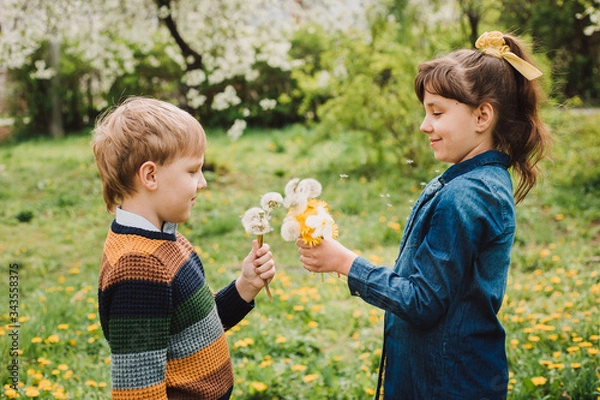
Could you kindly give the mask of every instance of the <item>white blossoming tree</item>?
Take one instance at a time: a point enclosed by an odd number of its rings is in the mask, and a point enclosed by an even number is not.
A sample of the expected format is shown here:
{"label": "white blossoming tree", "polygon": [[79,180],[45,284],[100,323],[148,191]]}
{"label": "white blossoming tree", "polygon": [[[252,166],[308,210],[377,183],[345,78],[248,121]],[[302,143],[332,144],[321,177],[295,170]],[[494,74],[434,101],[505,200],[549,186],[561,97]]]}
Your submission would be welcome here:
{"label": "white blossoming tree", "polygon": [[[251,82],[259,76],[258,64],[285,71],[291,69],[288,54],[290,46],[289,38],[298,22],[304,20],[302,2],[291,0],[208,0],[188,1],[166,0],[106,0],[97,2],[80,0],[1,0],[0,5],[0,65],[9,70],[19,70],[28,65],[30,78],[40,81],[50,81],[61,77],[49,63],[47,48],[49,43],[58,43],[63,57],[78,60],[80,71],[80,85],[90,108],[100,110],[120,99],[106,97],[118,78],[135,72],[142,58],[155,67],[166,60],[180,68],[180,103],[191,110],[207,107],[217,112],[240,104],[240,100],[234,82]],[[258,92],[256,100],[264,110],[274,107],[272,98],[262,98]],[[154,57],[157,48],[161,50],[161,57]]]}

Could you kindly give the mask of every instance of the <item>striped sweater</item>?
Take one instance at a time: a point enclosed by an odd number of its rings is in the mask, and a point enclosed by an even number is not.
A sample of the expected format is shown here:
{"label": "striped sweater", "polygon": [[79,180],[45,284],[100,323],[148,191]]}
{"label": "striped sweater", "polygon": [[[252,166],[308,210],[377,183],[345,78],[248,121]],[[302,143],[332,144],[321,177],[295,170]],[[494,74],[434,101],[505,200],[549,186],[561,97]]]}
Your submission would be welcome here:
{"label": "striped sweater", "polygon": [[216,294],[212,294],[205,280],[202,262],[187,239],[178,233],[153,232],[120,225],[114,221],[105,242],[99,278],[98,302],[101,324],[111,352],[112,399],[228,399],[233,388],[233,373],[229,351],[224,331],[238,323],[253,307],[241,298],[233,282]]}

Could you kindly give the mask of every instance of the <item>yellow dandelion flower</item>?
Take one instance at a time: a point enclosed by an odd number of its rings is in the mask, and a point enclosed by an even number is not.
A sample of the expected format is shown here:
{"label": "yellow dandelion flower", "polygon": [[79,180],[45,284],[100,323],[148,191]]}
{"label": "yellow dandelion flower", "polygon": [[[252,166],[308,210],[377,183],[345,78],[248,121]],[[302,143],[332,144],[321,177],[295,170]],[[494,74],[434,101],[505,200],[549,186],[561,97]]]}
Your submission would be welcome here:
{"label": "yellow dandelion flower", "polygon": [[52,383],[47,379],[42,379],[38,384],[38,389],[43,390],[50,390],[51,386],[52,388]]}
{"label": "yellow dandelion flower", "polygon": [[252,388],[257,391],[260,392],[261,392],[265,391],[268,387],[267,385],[261,382],[254,381],[253,383],[252,381]]}
{"label": "yellow dandelion flower", "polygon": [[33,387],[27,387],[25,390],[25,395],[28,397],[38,397],[40,394],[39,390],[37,388]]}
{"label": "yellow dandelion flower", "polygon": [[67,399],[70,397],[64,392],[64,388],[59,388],[52,392],[53,397],[56,399]]}
{"label": "yellow dandelion flower", "polygon": [[292,371],[305,371],[307,368],[307,366],[299,364],[296,364],[290,367]]}
{"label": "yellow dandelion flower", "polygon": [[41,343],[43,341],[41,337],[35,337],[31,339],[31,343],[37,344],[35,343]]}
{"label": "yellow dandelion flower", "polygon": [[324,307],[323,305],[319,304],[320,305],[316,305],[311,308],[311,310],[313,313],[317,313],[321,311]]}
{"label": "yellow dandelion flower", "polygon": [[308,324],[309,328],[313,329],[318,327],[319,324],[317,322],[313,321],[309,321]]}
{"label": "yellow dandelion flower", "polygon": [[562,221],[564,218],[565,217],[564,214],[560,213],[556,215],[555,216],[555,220],[558,221]]}
{"label": "yellow dandelion flower", "polygon": [[67,371],[69,369],[68,365],[64,364],[61,364],[57,366],[57,369],[61,371]]}
{"label": "yellow dandelion flower", "polygon": [[539,377],[535,377],[531,378],[532,383],[536,386],[540,386],[546,384],[547,380],[548,379],[542,376],[537,376]]}
{"label": "yellow dandelion flower", "polygon": [[282,336],[277,336],[277,339],[276,337],[275,343],[280,344],[286,342],[286,338]]}
{"label": "yellow dandelion flower", "polygon": [[43,357],[39,357],[37,360],[38,362],[41,366],[45,366],[51,364],[51,361]]}
{"label": "yellow dandelion flower", "polygon": [[319,377],[319,375],[317,374],[309,374],[305,376],[301,379],[306,383],[309,383],[314,381],[318,379]]}
{"label": "yellow dandelion flower", "polygon": [[44,342],[47,343],[58,343],[60,339],[59,339],[58,335],[54,334],[53,334],[49,336],[48,337]]}
{"label": "yellow dandelion flower", "polygon": [[572,363],[570,364],[571,368],[576,369],[582,368],[581,367],[581,363]]}
{"label": "yellow dandelion flower", "polygon": [[4,392],[8,399],[14,399],[19,397],[19,395],[17,391],[12,388],[8,388]]}
{"label": "yellow dandelion flower", "polygon": [[375,392],[376,391],[372,388],[365,388],[365,393],[369,396],[373,396]]}
{"label": "yellow dandelion flower", "polygon": [[97,330],[99,328],[98,324],[92,324],[88,326],[87,329],[89,332],[93,332]]}
{"label": "yellow dandelion flower", "polygon": [[69,328],[69,324],[63,323],[64,324],[59,324],[58,327],[59,330],[67,330]]}
{"label": "yellow dandelion flower", "polygon": [[87,380],[85,383],[86,386],[95,387],[97,387],[97,382],[93,380]]}
{"label": "yellow dandelion flower", "polygon": [[325,201],[314,199],[309,199],[305,210],[301,213],[292,217],[300,224],[300,235],[304,242],[311,246],[319,244],[325,238],[335,238],[339,235],[337,225],[329,214],[328,205]]}
{"label": "yellow dandelion flower", "polygon": [[592,355],[596,355],[600,353],[600,350],[599,350],[595,348],[588,348],[587,350],[588,354]]}

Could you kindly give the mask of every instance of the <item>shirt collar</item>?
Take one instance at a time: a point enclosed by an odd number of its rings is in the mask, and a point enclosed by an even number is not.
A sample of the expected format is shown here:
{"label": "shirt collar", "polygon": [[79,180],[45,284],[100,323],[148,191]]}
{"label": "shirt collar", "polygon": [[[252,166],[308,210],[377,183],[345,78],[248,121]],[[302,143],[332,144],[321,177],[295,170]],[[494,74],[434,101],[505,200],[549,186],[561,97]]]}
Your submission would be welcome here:
{"label": "shirt collar", "polygon": [[[137,214],[124,210],[117,206],[116,211],[116,222],[120,225],[133,228],[137,228],[149,231],[157,232],[161,232],[161,231],[149,221],[143,217]],[[169,222],[165,222],[162,228],[162,232],[171,234],[175,233],[177,229],[177,224]]]}
{"label": "shirt collar", "polygon": [[474,169],[484,165],[493,164],[498,164],[507,169],[510,165],[510,156],[502,152],[494,150],[489,150],[474,157],[454,165],[449,168],[440,176],[439,180],[442,185],[446,184],[453,179]]}

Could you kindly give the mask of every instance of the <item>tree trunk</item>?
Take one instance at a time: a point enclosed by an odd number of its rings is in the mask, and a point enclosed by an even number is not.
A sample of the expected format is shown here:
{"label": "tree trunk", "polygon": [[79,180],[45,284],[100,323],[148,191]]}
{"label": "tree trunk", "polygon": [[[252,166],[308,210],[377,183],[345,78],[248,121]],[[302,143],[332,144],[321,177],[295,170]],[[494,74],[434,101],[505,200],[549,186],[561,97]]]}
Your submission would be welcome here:
{"label": "tree trunk", "polygon": [[55,139],[64,137],[64,127],[62,115],[62,102],[60,94],[60,79],[59,75],[60,67],[60,44],[54,40],[49,41],[49,66],[55,71],[55,75],[51,78],[50,87],[50,93],[51,109],[49,125],[50,134]]}

